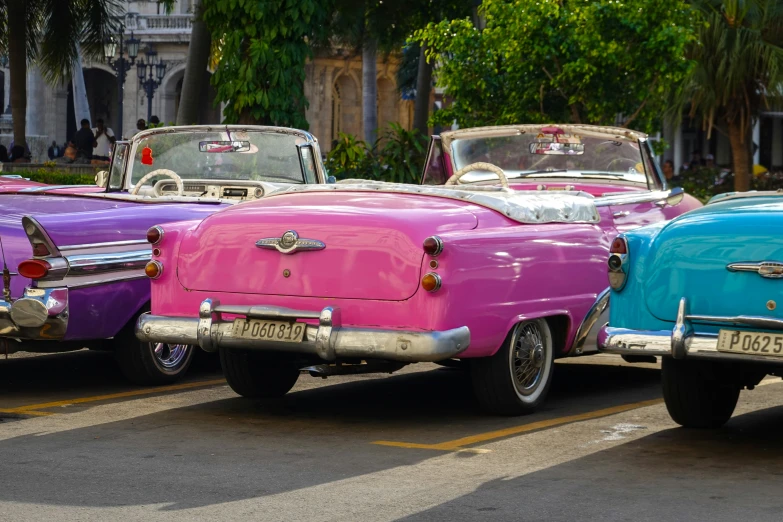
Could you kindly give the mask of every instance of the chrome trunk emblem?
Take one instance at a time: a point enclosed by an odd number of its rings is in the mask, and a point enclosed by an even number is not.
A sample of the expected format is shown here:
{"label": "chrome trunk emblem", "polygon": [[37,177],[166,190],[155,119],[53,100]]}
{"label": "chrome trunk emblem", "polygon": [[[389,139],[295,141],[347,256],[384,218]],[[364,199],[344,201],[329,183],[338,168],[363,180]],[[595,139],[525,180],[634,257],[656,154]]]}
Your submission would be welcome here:
{"label": "chrome trunk emblem", "polygon": [[731,263],[726,267],[729,271],[736,272],[755,272],[762,277],[766,278],[779,279],[783,278],[783,262],[769,261],[764,261],[762,262],[745,262]]}
{"label": "chrome trunk emblem", "polygon": [[296,231],[290,230],[284,233],[281,238],[267,238],[259,239],[256,243],[257,247],[265,249],[275,249],[281,253],[286,254],[293,254],[299,251],[316,250],[320,250],[324,249],[326,245],[321,241],[310,239],[300,239]]}

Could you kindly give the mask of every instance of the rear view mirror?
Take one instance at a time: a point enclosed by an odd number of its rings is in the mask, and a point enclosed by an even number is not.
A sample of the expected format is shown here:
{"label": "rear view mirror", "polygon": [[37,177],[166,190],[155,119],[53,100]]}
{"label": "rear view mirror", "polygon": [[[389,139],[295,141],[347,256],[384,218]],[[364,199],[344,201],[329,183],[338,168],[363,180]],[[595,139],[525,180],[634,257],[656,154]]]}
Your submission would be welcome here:
{"label": "rear view mirror", "polygon": [[670,190],[667,198],[657,202],[656,205],[660,207],[671,206],[675,206],[682,202],[684,198],[685,193],[683,188],[679,187],[675,187]]}
{"label": "rear view mirror", "polygon": [[336,177],[332,175],[329,175],[327,178],[326,183],[329,184],[333,184],[337,183]]}
{"label": "rear view mirror", "polygon": [[580,155],[584,154],[584,144],[580,143],[565,143],[551,142],[547,143],[537,142],[530,143],[529,150],[531,154],[554,155]]}
{"label": "rear view mirror", "polygon": [[199,151],[207,153],[220,153],[243,152],[249,152],[251,149],[250,143],[246,141],[203,141],[199,143]]}

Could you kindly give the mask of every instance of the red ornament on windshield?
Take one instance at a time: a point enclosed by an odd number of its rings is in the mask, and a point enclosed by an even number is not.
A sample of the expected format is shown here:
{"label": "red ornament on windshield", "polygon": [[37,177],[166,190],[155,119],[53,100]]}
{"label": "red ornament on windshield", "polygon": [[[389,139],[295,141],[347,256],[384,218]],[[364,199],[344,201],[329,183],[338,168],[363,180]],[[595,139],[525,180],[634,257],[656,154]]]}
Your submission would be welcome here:
{"label": "red ornament on windshield", "polygon": [[148,147],[144,147],[142,150],[142,155],[141,162],[142,164],[152,166],[154,162],[154,159],[152,155],[152,149]]}

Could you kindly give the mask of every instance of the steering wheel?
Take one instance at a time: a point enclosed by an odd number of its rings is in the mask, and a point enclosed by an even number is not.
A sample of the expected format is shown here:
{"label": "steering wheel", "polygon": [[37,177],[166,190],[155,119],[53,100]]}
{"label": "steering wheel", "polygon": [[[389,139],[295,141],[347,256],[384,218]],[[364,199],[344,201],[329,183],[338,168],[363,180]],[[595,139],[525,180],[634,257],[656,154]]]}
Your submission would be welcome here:
{"label": "steering wheel", "polygon": [[[146,181],[158,175],[162,175],[167,176],[173,179],[177,186],[177,196],[183,196],[184,192],[184,186],[181,177],[173,171],[168,169],[161,168],[152,171],[142,177],[135,185],[130,195],[137,195],[139,191]],[[159,195],[156,190],[156,196],[160,196]]]}
{"label": "steering wheel", "polygon": [[456,185],[459,179],[463,177],[467,173],[478,170],[484,170],[489,171],[497,175],[503,188],[509,188],[508,180],[503,170],[495,165],[484,162],[477,162],[468,165],[460,169],[447,180],[445,186]]}
{"label": "steering wheel", "polygon": [[[616,158],[610,161],[605,170],[608,172],[618,172],[612,167],[617,164],[620,172],[630,172],[631,169],[639,173],[644,173],[644,170],[640,171],[636,168],[640,162],[634,159],[626,158]],[[629,167],[623,171],[621,166],[623,163]]]}

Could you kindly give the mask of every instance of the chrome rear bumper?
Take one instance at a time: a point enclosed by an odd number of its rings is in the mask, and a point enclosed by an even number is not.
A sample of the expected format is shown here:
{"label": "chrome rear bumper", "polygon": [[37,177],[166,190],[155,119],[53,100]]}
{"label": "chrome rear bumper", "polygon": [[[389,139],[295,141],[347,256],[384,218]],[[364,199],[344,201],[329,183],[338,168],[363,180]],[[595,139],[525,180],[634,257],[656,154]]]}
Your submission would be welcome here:
{"label": "chrome rear bumper", "polygon": [[41,289],[27,287],[22,297],[11,302],[0,299],[0,337],[28,340],[59,340],[65,336],[68,322],[68,288],[53,288]]}
{"label": "chrome rear bumper", "polygon": [[758,363],[769,365],[783,365],[783,357],[772,357],[763,355],[732,353],[718,351],[718,334],[695,333],[692,323],[712,323],[727,326],[754,327],[765,330],[783,330],[783,321],[773,318],[749,316],[723,317],[692,315],[688,313],[688,304],[686,298],[681,298],[676,321],[673,330],[647,331],[603,326],[598,337],[599,350],[604,353],[627,355],[668,356],[678,359],[693,358]]}
{"label": "chrome rear bumper", "polygon": [[[217,351],[219,347],[291,352],[318,355],[322,360],[333,361],[339,358],[355,358],[389,360],[405,362],[430,362],[453,358],[468,348],[470,341],[470,330],[465,326],[449,330],[423,332],[351,327],[341,327],[340,309],[328,307],[318,312],[293,310],[279,307],[221,305],[207,298],[201,305],[198,318],[182,318],[144,314],[139,318],[136,328],[136,334],[140,341],[198,345],[207,352]],[[304,342],[290,343],[234,337],[233,321],[223,321],[222,314],[235,315],[258,319],[283,320],[317,320],[318,324],[307,324]]]}

